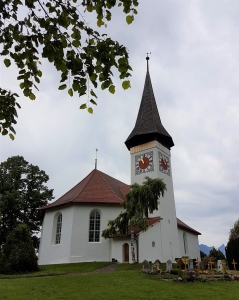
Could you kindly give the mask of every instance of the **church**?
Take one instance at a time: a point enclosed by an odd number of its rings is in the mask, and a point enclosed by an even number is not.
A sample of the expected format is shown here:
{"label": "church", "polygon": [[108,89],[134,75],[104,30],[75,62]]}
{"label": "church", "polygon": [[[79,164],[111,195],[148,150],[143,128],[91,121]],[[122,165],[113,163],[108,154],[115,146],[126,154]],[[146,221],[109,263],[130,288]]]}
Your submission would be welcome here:
{"label": "church", "polygon": [[[102,231],[107,227],[108,221],[116,218],[122,210],[121,205],[130,189],[130,185],[124,183],[100,171],[96,168],[75,186],[56,201],[40,209],[40,215],[43,221],[39,253],[39,265],[50,264],[100,261],[133,262],[130,249],[131,241],[130,234],[123,237],[113,237],[105,240],[101,235]],[[135,229],[135,239],[134,244],[136,261],[140,262],[144,260],[153,261],[157,259],[164,262],[185,256],[192,258],[200,258],[200,254],[198,237],[201,233],[190,227],[176,217],[176,211],[172,175],[171,155],[170,150],[174,145],[173,140],[162,124],[155,99],[150,77],[147,58],[147,71],[143,93],[135,126],[125,142],[131,157],[131,184],[135,183],[142,184],[146,176],[163,179],[167,189],[163,198],[159,198],[158,209],[149,216],[148,222],[149,228],[145,233]]]}

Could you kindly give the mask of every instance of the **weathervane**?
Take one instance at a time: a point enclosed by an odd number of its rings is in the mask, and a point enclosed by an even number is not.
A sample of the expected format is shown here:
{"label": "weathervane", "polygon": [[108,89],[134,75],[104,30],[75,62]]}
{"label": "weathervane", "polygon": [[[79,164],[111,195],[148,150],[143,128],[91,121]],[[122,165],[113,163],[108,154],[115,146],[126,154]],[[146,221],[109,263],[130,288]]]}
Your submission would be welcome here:
{"label": "weathervane", "polygon": [[97,169],[97,155],[98,149],[96,147],[96,152],[95,165],[95,169]]}
{"label": "weathervane", "polygon": [[152,53],[150,52],[148,53],[147,54],[147,58],[146,56],[147,64],[147,71],[149,71],[148,60],[149,62],[149,56],[148,55]]}

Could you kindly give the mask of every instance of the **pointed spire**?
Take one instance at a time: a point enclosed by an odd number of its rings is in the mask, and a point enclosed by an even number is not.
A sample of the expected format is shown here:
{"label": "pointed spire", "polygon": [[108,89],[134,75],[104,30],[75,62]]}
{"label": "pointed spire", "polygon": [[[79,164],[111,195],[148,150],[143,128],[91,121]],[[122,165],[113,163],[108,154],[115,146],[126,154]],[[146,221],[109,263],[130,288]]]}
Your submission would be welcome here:
{"label": "pointed spire", "polygon": [[163,126],[160,118],[155,99],[151,82],[148,63],[149,60],[148,53],[146,58],[147,62],[147,70],[144,88],[141,102],[135,126],[133,130],[127,139],[125,143],[128,149],[132,147],[146,143],[151,141],[156,140],[162,144],[166,147],[170,149],[174,144],[172,138]]}

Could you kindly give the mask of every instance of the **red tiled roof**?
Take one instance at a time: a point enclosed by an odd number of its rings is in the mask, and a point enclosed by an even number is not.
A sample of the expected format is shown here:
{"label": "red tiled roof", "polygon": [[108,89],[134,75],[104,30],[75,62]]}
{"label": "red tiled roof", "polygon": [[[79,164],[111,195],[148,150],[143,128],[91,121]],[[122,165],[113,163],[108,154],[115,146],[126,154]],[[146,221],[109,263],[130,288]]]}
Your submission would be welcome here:
{"label": "red tiled roof", "polygon": [[72,203],[101,203],[120,204],[125,200],[125,196],[130,190],[130,186],[96,169],[93,170],[93,171],[74,187],[57,200],[54,202],[40,209],[43,210],[61,205]]}
{"label": "red tiled roof", "polygon": [[177,217],[177,223],[178,227],[180,227],[186,230],[190,231],[195,234],[200,235],[201,235],[201,233],[195,230],[187,225],[179,219]]}

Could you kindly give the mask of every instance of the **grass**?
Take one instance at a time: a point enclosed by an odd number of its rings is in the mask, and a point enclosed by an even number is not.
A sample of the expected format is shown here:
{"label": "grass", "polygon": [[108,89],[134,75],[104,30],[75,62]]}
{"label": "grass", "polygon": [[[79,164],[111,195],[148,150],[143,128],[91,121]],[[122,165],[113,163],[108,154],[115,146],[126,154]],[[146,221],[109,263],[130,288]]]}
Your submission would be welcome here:
{"label": "grass", "polygon": [[48,276],[59,275],[63,275],[69,273],[77,273],[92,272],[100,268],[102,268],[111,264],[110,262],[93,262],[91,263],[78,263],[62,264],[42,265],[40,266],[40,270],[41,271],[32,273],[18,274],[6,275],[0,274],[0,279],[9,279],[20,278],[39,277]]}
{"label": "grass", "polygon": [[[114,300],[134,299],[141,300],[178,300],[182,299],[189,300],[208,300],[213,298],[219,300],[235,300],[239,299],[238,292],[239,282],[235,281],[228,282],[226,281],[209,282],[183,283],[159,280],[157,275],[153,276],[147,275],[142,273],[140,264],[133,265],[127,264],[119,264],[116,269],[120,272],[79,275],[78,273],[68,276],[68,275],[45,277],[20,278],[8,280],[0,280],[0,300],[24,300],[28,299],[37,300],[43,300],[47,299],[56,300],[67,300],[84,299],[89,300],[93,299]],[[41,267],[48,272],[53,268],[57,271],[61,272],[65,271],[76,272],[95,269],[98,263],[83,263],[78,264],[52,265]]]}

